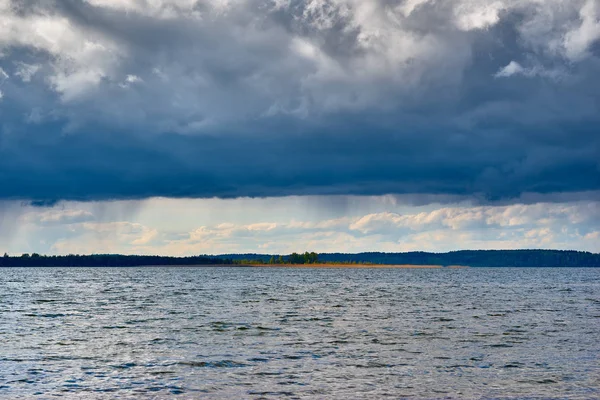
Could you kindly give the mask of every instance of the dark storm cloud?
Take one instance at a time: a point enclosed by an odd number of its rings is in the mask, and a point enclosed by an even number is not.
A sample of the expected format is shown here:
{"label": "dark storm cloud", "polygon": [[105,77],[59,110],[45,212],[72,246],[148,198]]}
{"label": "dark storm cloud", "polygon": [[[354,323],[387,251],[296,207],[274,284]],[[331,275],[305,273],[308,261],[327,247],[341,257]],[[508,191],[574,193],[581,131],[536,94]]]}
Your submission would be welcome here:
{"label": "dark storm cloud", "polygon": [[549,0],[544,13],[534,1],[474,2],[387,1],[225,2],[218,3],[166,0],[141,7],[138,1],[11,2],[0,6],[0,19],[6,31],[0,40],[0,199],[28,199],[41,206],[65,199],[86,200],[167,197],[222,197],[327,194],[400,194],[420,199],[448,197],[501,202],[540,196],[562,198],[567,193],[593,197],[600,188],[600,83],[595,79],[600,71],[598,7],[594,1],[573,1],[567,8]]}
{"label": "dark storm cloud", "polygon": [[[596,140],[591,146],[536,145],[533,150],[531,140],[510,141],[513,135],[505,133],[505,140],[457,140],[452,132],[404,132],[386,131],[379,127],[367,135],[368,127],[336,125],[337,134],[325,133],[286,134],[282,132],[253,136],[222,135],[218,137],[170,135],[160,135],[147,140],[126,135],[97,135],[59,136],[38,146],[30,140],[14,144],[3,150],[0,166],[5,173],[0,180],[3,198],[60,199],[87,200],[160,196],[177,197],[203,197],[274,196],[304,194],[446,194],[497,200],[518,197],[525,194],[600,190],[596,135],[589,131],[590,140]],[[567,127],[575,132],[578,127]]]}

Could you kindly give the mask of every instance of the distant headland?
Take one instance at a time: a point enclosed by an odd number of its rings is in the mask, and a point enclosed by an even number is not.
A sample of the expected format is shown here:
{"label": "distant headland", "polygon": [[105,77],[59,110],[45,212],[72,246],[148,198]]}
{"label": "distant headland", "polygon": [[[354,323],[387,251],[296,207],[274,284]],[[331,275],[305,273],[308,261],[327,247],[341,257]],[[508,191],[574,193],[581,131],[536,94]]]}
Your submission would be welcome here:
{"label": "distant headland", "polygon": [[0,259],[0,267],[125,267],[148,266],[245,266],[266,267],[287,266],[320,268],[339,267],[367,267],[380,268],[384,267],[411,268],[494,267],[600,267],[600,254],[596,253],[566,250],[463,250],[443,253],[414,252],[394,253],[370,252],[352,254],[344,253],[326,253],[318,254],[314,252],[294,253],[287,255],[247,254],[202,255],[186,257],[106,254],[46,256],[35,253],[12,256],[5,254]]}

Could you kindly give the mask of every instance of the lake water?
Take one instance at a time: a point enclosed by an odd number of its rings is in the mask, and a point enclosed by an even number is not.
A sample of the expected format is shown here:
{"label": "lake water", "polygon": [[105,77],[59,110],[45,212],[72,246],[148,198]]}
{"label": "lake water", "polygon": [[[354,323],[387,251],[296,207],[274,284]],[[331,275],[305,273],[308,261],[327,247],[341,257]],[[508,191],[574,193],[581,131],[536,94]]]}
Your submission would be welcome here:
{"label": "lake water", "polygon": [[371,398],[600,398],[600,269],[470,269],[454,270],[205,268],[18,268],[0,270],[0,398],[159,398]]}

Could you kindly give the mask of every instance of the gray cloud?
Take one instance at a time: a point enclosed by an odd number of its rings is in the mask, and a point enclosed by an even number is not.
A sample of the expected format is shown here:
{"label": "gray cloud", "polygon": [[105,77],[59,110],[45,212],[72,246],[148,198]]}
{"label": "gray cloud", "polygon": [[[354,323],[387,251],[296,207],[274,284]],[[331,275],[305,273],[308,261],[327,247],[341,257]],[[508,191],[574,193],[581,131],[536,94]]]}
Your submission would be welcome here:
{"label": "gray cloud", "polygon": [[42,205],[61,199],[89,200],[143,198],[154,196],[189,197],[279,196],[301,194],[400,194],[422,200],[444,197],[472,199],[479,202],[504,201],[532,196],[560,197],[564,192],[593,198],[600,188],[600,116],[598,112],[600,59],[600,8],[595,1],[522,0],[437,2],[425,0],[387,1],[321,0],[299,1],[219,1],[165,0],[152,2],[99,0],[7,1],[0,3],[0,92],[0,199],[31,199]]}

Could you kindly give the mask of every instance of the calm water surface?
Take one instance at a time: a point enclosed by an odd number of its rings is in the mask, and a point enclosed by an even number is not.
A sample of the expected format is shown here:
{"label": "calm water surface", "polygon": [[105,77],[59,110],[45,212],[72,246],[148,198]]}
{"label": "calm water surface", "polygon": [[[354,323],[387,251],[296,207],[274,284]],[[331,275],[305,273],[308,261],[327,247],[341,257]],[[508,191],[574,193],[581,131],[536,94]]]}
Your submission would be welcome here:
{"label": "calm water surface", "polygon": [[152,268],[32,268],[28,269],[0,269],[0,398],[168,398],[405,398],[600,398],[600,269],[477,269],[455,270],[346,269]]}

